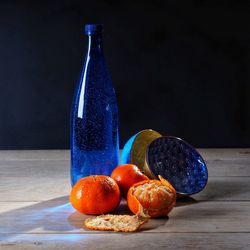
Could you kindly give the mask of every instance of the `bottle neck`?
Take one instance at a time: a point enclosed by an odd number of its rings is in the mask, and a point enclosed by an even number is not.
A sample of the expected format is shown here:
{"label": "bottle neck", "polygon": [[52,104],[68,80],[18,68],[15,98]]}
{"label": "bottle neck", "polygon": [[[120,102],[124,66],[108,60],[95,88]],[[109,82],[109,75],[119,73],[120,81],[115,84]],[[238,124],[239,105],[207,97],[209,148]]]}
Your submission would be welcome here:
{"label": "bottle neck", "polygon": [[102,52],[103,52],[103,42],[102,35],[100,34],[96,35],[88,35],[88,45],[89,51]]}

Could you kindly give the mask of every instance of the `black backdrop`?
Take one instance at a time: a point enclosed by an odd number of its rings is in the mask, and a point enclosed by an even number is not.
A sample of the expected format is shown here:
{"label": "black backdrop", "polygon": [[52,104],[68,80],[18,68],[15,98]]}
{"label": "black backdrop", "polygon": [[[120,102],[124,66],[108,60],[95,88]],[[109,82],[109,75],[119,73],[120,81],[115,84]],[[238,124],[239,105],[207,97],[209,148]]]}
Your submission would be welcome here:
{"label": "black backdrop", "polygon": [[134,133],[145,128],[152,128],[164,134],[177,135],[197,147],[250,147],[249,50],[249,22],[250,10],[248,1],[184,1],[162,1],[158,0],[146,1],[69,1],[7,1],[0,1],[0,149],[49,148],[69,148],[69,120],[71,101],[75,84],[78,78],[85,51],[86,40],[82,32],[84,23],[96,22],[105,24],[105,52],[117,93],[120,115],[120,128],[121,146]]}

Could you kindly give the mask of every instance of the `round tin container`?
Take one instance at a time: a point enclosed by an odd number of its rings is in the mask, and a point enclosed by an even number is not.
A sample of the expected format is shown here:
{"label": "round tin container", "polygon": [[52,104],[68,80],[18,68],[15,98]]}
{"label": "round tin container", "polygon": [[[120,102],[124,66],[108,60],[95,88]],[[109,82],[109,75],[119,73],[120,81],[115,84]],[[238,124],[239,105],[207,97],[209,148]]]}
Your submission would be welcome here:
{"label": "round tin container", "polygon": [[144,168],[146,175],[152,178],[156,178],[160,175],[171,183],[176,190],[179,196],[184,195],[191,195],[200,192],[206,185],[208,177],[208,173],[207,168],[205,162],[201,156],[194,147],[193,147],[181,139],[176,137],[170,136],[163,136],[152,141],[149,145],[147,149]]}
{"label": "round tin container", "polygon": [[161,135],[161,134],[151,129],[146,129],[137,133],[130,138],[126,143],[123,149],[122,153],[121,164],[125,164],[130,163],[135,165],[140,168],[141,171],[144,172],[144,164],[147,148],[150,143],[154,140],[162,136]]}

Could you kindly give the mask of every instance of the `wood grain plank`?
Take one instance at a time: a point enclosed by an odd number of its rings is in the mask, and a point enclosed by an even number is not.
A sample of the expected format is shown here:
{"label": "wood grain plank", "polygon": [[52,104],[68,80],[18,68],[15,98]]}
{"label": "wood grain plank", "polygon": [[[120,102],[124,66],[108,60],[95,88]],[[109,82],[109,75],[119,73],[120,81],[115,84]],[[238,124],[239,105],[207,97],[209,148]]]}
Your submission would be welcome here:
{"label": "wood grain plank", "polygon": [[[69,160],[70,154],[69,150],[1,150],[0,153],[0,161],[3,160],[40,160],[51,160],[55,159],[62,160]],[[206,160],[226,159],[230,160],[243,159],[249,159],[250,155],[250,148],[234,148],[236,149],[230,148],[227,149],[223,148],[210,148],[206,149],[197,149]]]}
{"label": "wood grain plank", "polygon": [[[20,161],[16,160],[10,160],[0,161],[0,165],[1,177],[17,177],[19,174],[23,176],[27,174],[27,170],[31,175],[36,174],[39,176],[50,172],[58,175],[63,174],[68,175],[69,173],[70,164],[69,160],[61,160],[57,159],[51,160],[36,160],[24,160]],[[206,161],[209,173],[209,177],[216,176],[216,177],[221,176],[250,176],[250,158],[248,159],[226,160],[210,160]]]}
{"label": "wood grain plank", "polygon": [[8,178],[0,179],[0,202],[3,201],[44,201],[48,200],[62,196],[68,196],[70,192],[71,188],[69,177],[62,178],[58,178],[55,176],[54,178],[50,177],[50,178],[43,177],[39,178],[32,178],[30,177],[26,178],[22,178],[13,182],[13,178]]}
{"label": "wood grain plank", "polygon": [[0,161],[6,161],[10,160],[15,161],[19,161],[26,160],[24,161],[35,160],[69,160],[70,156],[70,151],[68,150],[1,150],[0,153]]}
{"label": "wood grain plank", "polygon": [[[153,233],[174,232],[191,232],[195,233],[218,232],[250,232],[250,202],[196,202],[189,204],[181,204],[173,209],[168,218],[156,219],[152,219],[146,224],[142,226],[142,230]],[[87,215],[80,214],[75,211],[68,202],[68,197],[62,197],[51,201],[39,202],[27,206],[14,202],[2,202],[1,207],[2,211],[0,215],[0,223],[5,226],[0,229],[0,233],[60,233],[89,233],[89,230],[83,228],[83,222]],[[127,214],[129,211],[126,205],[123,202],[116,213]]]}
{"label": "wood grain plank", "polygon": [[229,159],[219,160],[206,160],[206,163],[208,171],[209,177],[219,177],[219,176],[223,177],[234,176],[238,177],[245,176],[250,176],[250,158],[248,159],[240,159],[232,160],[234,159],[228,160]]}
{"label": "wood grain plank", "polygon": [[249,159],[250,155],[250,148],[209,148],[205,149],[197,149],[203,157],[204,159],[209,160],[215,160],[219,159],[222,160],[226,159],[230,160],[245,159]]}
{"label": "wood grain plank", "polygon": [[197,194],[192,196],[191,197],[198,201],[227,201],[231,202],[232,201],[250,201],[250,177],[210,177],[206,186],[204,190]]}
{"label": "wood grain plank", "polygon": [[[35,159],[21,161],[15,160],[8,160],[0,161],[0,201],[39,201],[46,200],[69,194],[71,188],[70,183],[70,168],[68,160],[58,160],[55,156],[54,160],[33,160]],[[208,184],[205,190],[198,195],[193,197],[202,200],[206,199],[209,200],[213,199],[218,200],[249,200],[250,196],[250,183],[249,179],[250,171],[250,159],[239,160],[221,161],[208,161],[209,177]],[[44,157],[43,152],[38,151],[37,153]],[[238,177],[243,175],[243,178]],[[56,150],[55,155],[58,154]],[[49,155],[52,157],[53,153]],[[237,177],[235,179],[231,177]]]}
{"label": "wood grain plank", "polygon": [[84,234],[86,235],[78,234],[63,234],[43,235],[39,234],[13,235],[8,235],[0,236],[0,249],[5,250],[9,249],[13,250],[48,249],[62,249],[60,250],[72,249],[76,250],[81,249],[97,250],[110,249],[108,250],[118,249],[122,250],[137,249],[149,250],[156,249],[167,249],[174,250],[178,249],[219,250],[225,249],[230,250],[248,250],[250,247],[250,239],[249,234],[244,233],[232,234],[233,233],[221,234],[205,234],[199,233],[195,234],[191,233],[182,233],[152,234],[139,232],[141,233],[123,234],[119,233],[99,234]]}
{"label": "wood grain plank", "polygon": [[[5,178],[0,177],[0,201],[18,201],[22,202],[27,201],[44,201],[56,198],[62,196],[68,196],[70,192],[71,188],[69,177],[65,174],[59,173],[57,177],[56,173],[47,174],[45,170],[43,173],[39,173],[35,172],[32,176],[25,175],[24,173],[20,174],[20,178],[4,177]],[[215,201],[250,201],[250,177],[210,177],[206,188],[201,192],[191,197],[197,201],[202,201],[206,200]],[[189,202],[188,198],[185,202]]]}
{"label": "wood grain plank", "polygon": [[70,172],[70,164],[68,160],[34,160],[26,161],[28,160],[22,161],[11,161],[7,160],[9,161],[0,161],[0,171],[1,173],[0,178],[7,178],[9,177],[14,179],[27,178],[36,178],[45,177],[50,178],[51,176],[55,177],[60,178],[68,177]]}
{"label": "wood grain plank", "polygon": [[[26,170],[31,174],[37,173],[38,177],[39,176],[44,173],[49,173],[47,172],[52,171],[58,175],[59,174],[64,173],[68,175],[69,171],[70,164],[69,159],[69,151],[65,150],[47,150],[37,151],[0,151],[0,165],[1,177],[9,176],[8,177],[20,175],[27,174]],[[247,151],[240,151],[241,153],[233,151],[229,149],[225,150],[221,149],[218,151],[224,153],[221,157],[217,151],[215,151],[216,157],[212,157],[214,150],[205,149],[207,150],[202,150],[204,153],[208,168],[209,176],[250,176],[250,154],[242,153]],[[230,152],[235,152],[233,153],[237,156],[231,156]],[[206,153],[210,151],[210,153]]]}

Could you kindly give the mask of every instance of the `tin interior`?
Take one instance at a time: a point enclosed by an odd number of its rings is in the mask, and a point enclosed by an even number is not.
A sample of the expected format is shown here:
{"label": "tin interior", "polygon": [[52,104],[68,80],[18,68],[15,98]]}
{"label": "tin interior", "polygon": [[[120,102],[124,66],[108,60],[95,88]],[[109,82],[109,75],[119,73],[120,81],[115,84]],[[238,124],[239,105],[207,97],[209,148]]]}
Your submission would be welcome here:
{"label": "tin interior", "polygon": [[161,137],[161,134],[151,129],[146,129],[139,132],[133,142],[130,153],[130,161],[133,165],[134,164],[139,167],[142,172],[144,172],[144,165],[145,157],[148,145],[154,140],[157,138]]}

